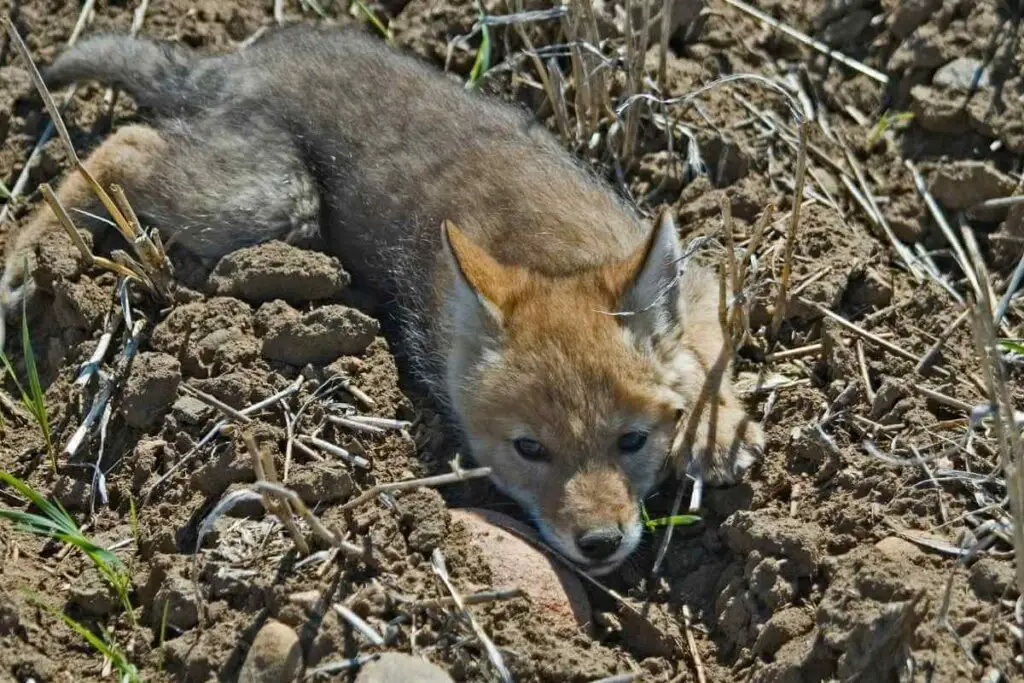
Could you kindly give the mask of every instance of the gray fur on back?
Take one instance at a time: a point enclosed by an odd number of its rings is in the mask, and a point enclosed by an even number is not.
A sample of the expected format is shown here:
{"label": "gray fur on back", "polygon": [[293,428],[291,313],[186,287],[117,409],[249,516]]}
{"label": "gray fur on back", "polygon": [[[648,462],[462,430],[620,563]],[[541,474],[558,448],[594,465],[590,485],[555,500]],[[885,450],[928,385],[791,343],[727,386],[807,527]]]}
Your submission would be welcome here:
{"label": "gray fur on back", "polygon": [[[586,172],[539,123],[519,109],[465,90],[460,82],[356,29],[298,25],[274,30],[242,52],[204,57],[183,49],[145,39],[100,35],[62,54],[44,75],[52,86],[90,79],[118,85],[156,113],[156,125],[168,143],[168,154],[155,161],[149,179],[125,182],[130,201],[144,219],[199,255],[215,258],[245,245],[281,238],[307,243],[319,236],[360,283],[399,303],[407,311],[407,331],[426,356],[429,315],[442,220],[451,219],[500,261],[554,274],[623,257],[642,238],[642,224],[609,188]],[[588,229],[551,232],[552,224],[583,221]]]}

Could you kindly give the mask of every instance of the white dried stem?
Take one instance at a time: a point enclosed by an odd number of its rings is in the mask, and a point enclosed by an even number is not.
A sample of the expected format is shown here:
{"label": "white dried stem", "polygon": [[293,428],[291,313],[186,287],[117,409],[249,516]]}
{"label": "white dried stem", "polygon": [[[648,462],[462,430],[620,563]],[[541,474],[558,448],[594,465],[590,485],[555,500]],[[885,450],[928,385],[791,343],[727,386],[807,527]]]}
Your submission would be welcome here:
{"label": "white dried stem", "polygon": [[460,469],[451,473],[430,477],[380,484],[376,484],[342,506],[342,510],[348,510],[376,497],[381,493],[398,491],[414,488],[440,486],[488,476],[493,472],[488,466],[469,470]]}
{"label": "white dried stem", "polygon": [[468,609],[452,582],[448,572],[443,554],[439,548],[434,548],[431,557],[431,564],[435,572],[451,596],[458,610],[469,622],[474,632],[484,647],[489,659],[497,673],[502,683],[512,683],[514,679],[504,663],[503,657],[493,642]]}
{"label": "white dried stem", "polygon": [[333,455],[345,461],[354,466],[364,468],[369,468],[370,464],[366,459],[352,453],[341,447],[314,436],[300,435],[298,439]]}
{"label": "white dried stem", "polygon": [[373,627],[349,608],[341,604],[335,603],[332,608],[356,630],[360,633],[374,646],[385,646],[385,640]]}

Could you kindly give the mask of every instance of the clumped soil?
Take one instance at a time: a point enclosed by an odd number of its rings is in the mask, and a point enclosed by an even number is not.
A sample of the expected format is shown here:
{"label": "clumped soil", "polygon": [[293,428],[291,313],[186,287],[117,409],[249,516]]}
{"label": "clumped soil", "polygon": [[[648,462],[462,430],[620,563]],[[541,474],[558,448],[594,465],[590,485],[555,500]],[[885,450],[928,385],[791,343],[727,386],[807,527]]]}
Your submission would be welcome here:
{"label": "clumped soil", "polygon": [[[671,204],[686,235],[722,239],[722,204],[729,204],[738,251],[744,249],[765,206],[776,205],[777,217],[765,232],[748,296],[752,333],[738,348],[737,372],[753,414],[765,416],[768,452],[742,485],[705,492],[700,524],[677,528],[658,579],[648,578],[664,530],[653,532],[633,561],[603,582],[641,611],[643,623],[590,583],[593,623],[585,630],[551,618],[525,597],[476,606],[471,610],[519,681],[585,681],[630,671],[649,681],[746,681],[1021,679],[1014,567],[1000,506],[1006,493],[990,427],[980,427],[965,447],[969,408],[985,401],[969,322],[948,330],[961,308],[933,276],[916,279],[840,178],[850,172],[843,140],[895,236],[923,253],[962,295],[969,288],[902,161],[914,160],[947,215],[975,231],[999,294],[1022,251],[1024,206],[976,209],[979,202],[1020,192],[1024,135],[1024,52],[1018,3],[889,0],[840,3],[770,0],[759,8],[890,76],[888,85],[835,63],[719,1],[683,15],[670,43],[664,91],[676,97],[730,73],[787,77],[815,103],[807,191],[792,260],[792,299],[776,343],[766,338],[782,266],[795,167],[790,113],[775,92],[750,81],[709,90],[692,106],[665,109],[697,145],[678,132],[671,142],[646,109],[633,163],[621,164],[584,139],[573,148],[646,209]],[[98,542],[118,550],[131,569],[137,626],[131,625],[82,556],[0,524],[0,678],[23,681],[108,680],[100,655],[31,599],[36,596],[120,644],[148,681],[234,680],[259,629],[271,618],[295,629],[307,668],[388,649],[417,653],[441,665],[455,680],[496,680],[474,631],[446,610],[421,611],[415,622],[401,624],[396,594],[409,601],[441,596],[430,555],[440,547],[455,585],[465,593],[497,587],[482,554],[445,507],[466,504],[513,513],[515,508],[481,482],[401,493],[345,514],[339,506],[373,483],[446,472],[454,451],[438,416],[401,377],[380,325],[333,259],[276,244],[253,248],[210,265],[175,256],[184,291],[169,308],[137,302],[147,319],[136,356],[112,401],[102,446],[97,432],[52,472],[37,427],[18,406],[1,405],[0,465],[64,504]],[[220,416],[185,387],[193,387],[239,410],[285,389],[300,377],[306,382],[283,403],[327,439],[369,462],[357,469],[316,448],[287,448],[290,423],[279,403],[258,412],[249,429],[319,519],[374,550],[374,567],[353,556],[304,563],[281,526],[256,503],[235,507],[199,541],[199,525],[223,495],[253,482],[253,468],[239,431],[198,444]],[[114,277],[74,267],[74,252],[53,250],[54,296],[28,318],[58,448],[68,441],[95,394],[73,384],[116,308]],[[390,0],[374,7],[391,26],[396,40],[464,79],[471,70],[480,36],[467,40],[478,12],[470,0]],[[272,2],[167,0],[150,5],[141,32],[208,50],[233,50],[274,21]],[[0,58],[0,180],[12,188],[47,121],[22,64],[4,40]],[[64,116],[80,154],[138,115],[127,95],[105,105],[103,87],[82,83]],[[79,3],[26,0],[17,3],[16,22],[37,62],[47,64],[66,42],[79,15]],[[517,57],[514,69],[494,71],[484,87],[533,109],[555,130],[557,122],[530,61]],[[0,236],[0,245],[40,206],[39,183],[56,183],[69,165],[57,140],[48,142]],[[375,433],[353,431],[322,418],[342,401],[376,416],[412,422],[408,429]],[[942,340],[935,373],[920,377],[913,362],[821,316],[819,303],[917,358]],[[129,30],[135,3],[100,1],[85,31]],[[388,646],[372,647],[329,606],[341,602],[388,636]],[[601,33],[617,37],[624,19],[621,2],[594,5]],[[516,32],[492,27],[495,62],[519,50]],[[537,45],[560,42],[555,21],[528,26]],[[343,389],[314,397],[314,388],[333,378],[359,388],[373,405]],[[675,493],[673,485],[647,502],[654,515],[668,511]],[[306,3],[285,2],[287,20],[316,19]],[[1022,337],[1020,305],[1008,313],[1006,336]],[[1008,366],[1012,397],[1021,406],[1020,364]],[[17,338],[7,347],[20,374],[25,368]],[[338,3],[324,3],[335,21],[353,21]],[[493,0],[482,3],[489,14],[514,11]],[[620,98],[624,79],[614,76],[605,83]],[[22,508],[24,502],[4,491],[2,504]],[[96,496],[96,471],[104,473],[105,496]],[[724,250],[709,245],[707,256],[719,263]],[[657,79],[657,50],[646,61]],[[980,540],[985,548],[959,561]]]}

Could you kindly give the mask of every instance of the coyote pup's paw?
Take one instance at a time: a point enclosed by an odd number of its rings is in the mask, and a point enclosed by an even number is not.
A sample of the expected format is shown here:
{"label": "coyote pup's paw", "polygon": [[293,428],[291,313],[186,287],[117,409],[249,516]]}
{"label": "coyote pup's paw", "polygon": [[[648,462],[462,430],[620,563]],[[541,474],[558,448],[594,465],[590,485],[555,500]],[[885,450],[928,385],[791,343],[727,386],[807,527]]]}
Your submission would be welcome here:
{"label": "coyote pup's paw", "polygon": [[744,473],[763,455],[765,439],[760,425],[752,419],[738,399],[727,388],[723,391],[715,405],[706,405],[683,422],[683,440],[679,465],[692,477],[701,477],[706,484],[716,486],[733,484],[740,480]]}
{"label": "coyote pup's paw", "polygon": [[31,249],[26,250],[15,248],[8,258],[0,275],[0,314],[8,322],[12,322],[20,316],[23,304],[27,301],[31,301],[36,289],[35,282],[31,275],[36,266],[37,260],[35,250]]}

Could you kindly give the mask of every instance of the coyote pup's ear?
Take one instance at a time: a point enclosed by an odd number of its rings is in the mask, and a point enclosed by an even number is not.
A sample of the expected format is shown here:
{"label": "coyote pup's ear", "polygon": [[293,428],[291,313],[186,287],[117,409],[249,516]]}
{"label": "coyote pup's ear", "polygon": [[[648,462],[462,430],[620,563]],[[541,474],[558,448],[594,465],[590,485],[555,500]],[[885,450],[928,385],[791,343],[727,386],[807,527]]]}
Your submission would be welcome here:
{"label": "coyote pup's ear", "polygon": [[442,226],[442,242],[454,275],[459,318],[466,315],[476,315],[495,332],[500,331],[503,323],[502,305],[507,298],[511,279],[508,270],[490,256],[451,221],[445,220]]}
{"label": "coyote pup's ear", "polygon": [[633,313],[622,318],[624,324],[636,334],[646,337],[659,335],[678,322],[679,269],[682,256],[682,248],[670,209],[666,208],[661,211],[647,240],[625,262],[625,279],[619,305],[619,312]]}

